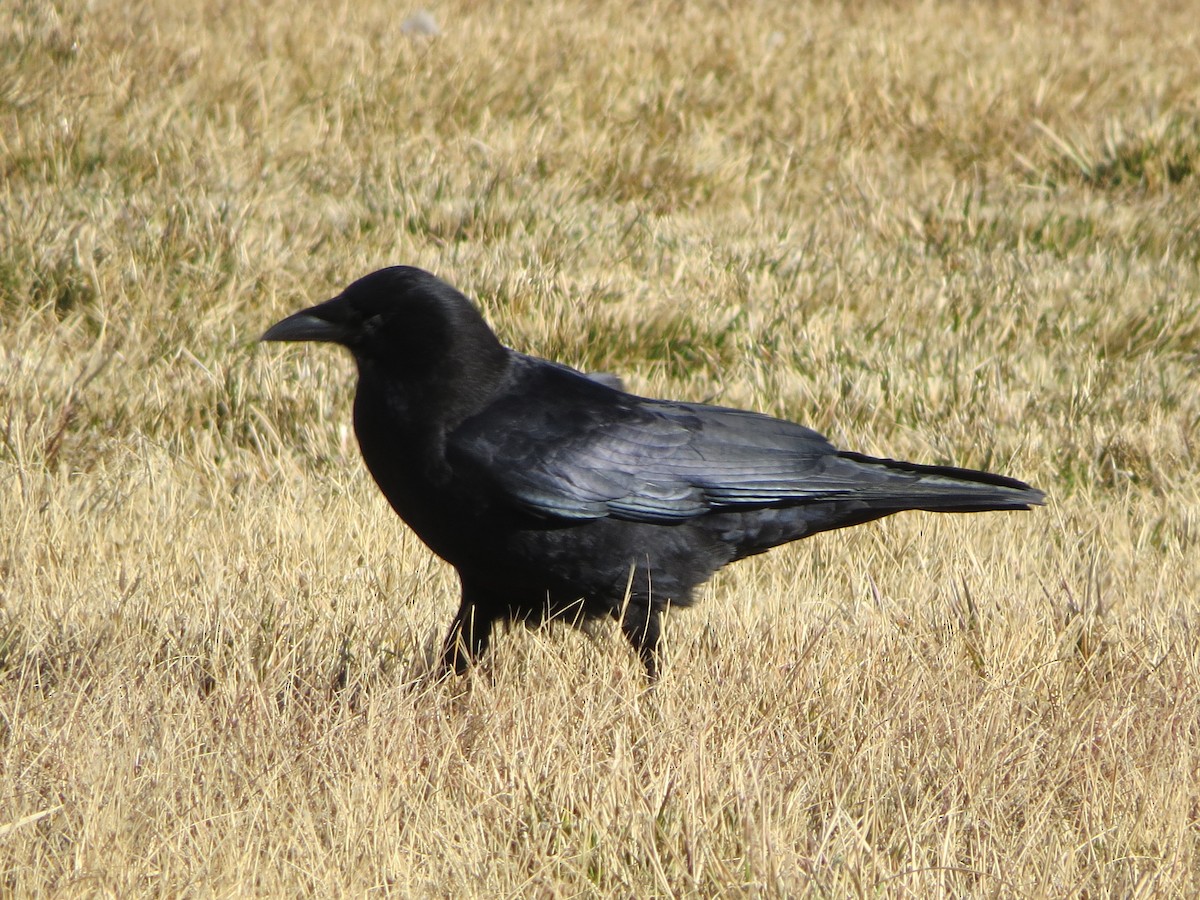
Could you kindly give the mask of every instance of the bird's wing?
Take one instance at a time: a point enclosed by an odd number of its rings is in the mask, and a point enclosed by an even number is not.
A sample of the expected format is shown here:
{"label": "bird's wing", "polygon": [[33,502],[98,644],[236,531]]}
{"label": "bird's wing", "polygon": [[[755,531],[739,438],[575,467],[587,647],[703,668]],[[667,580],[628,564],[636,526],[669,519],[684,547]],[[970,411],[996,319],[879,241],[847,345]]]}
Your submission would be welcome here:
{"label": "bird's wing", "polygon": [[447,458],[456,471],[522,509],[544,517],[568,519],[615,518],[647,522],[676,522],[721,509],[746,509],[855,496],[863,487],[863,474],[840,460],[834,447],[820,434],[797,424],[746,411],[701,405],[650,400],[614,390],[562,368],[538,361],[540,368],[526,370],[518,385],[504,392],[482,412],[464,422],[447,439]]}

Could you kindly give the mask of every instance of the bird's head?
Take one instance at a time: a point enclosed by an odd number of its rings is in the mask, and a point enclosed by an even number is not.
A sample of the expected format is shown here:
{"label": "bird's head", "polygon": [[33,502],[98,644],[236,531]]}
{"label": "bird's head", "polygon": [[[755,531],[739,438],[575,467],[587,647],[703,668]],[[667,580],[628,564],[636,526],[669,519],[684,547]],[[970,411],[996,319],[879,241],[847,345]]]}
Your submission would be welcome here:
{"label": "bird's head", "polygon": [[404,381],[422,381],[429,377],[445,379],[447,373],[483,373],[504,364],[507,353],[470,300],[449,285],[422,269],[405,266],[384,268],[354,282],[335,298],[294,314],[275,324],[262,335],[261,341],[304,341],[329,342],[343,345],[353,353],[363,378],[377,374]]}

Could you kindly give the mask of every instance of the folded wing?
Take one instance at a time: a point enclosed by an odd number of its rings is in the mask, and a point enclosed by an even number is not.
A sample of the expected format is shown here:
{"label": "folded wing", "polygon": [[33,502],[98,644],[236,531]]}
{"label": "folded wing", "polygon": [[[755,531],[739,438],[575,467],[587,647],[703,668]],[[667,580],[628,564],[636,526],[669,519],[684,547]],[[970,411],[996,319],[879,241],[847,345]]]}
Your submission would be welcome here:
{"label": "folded wing", "polygon": [[1022,508],[1041,501],[1040,493],[1013,479],[966,470],[901,463],[837,451],[822,435],[804,426],[752,412],[704,405],[650,400],[607,387],[567,368],[522,356],[512,387],[481,413],[464,422],[448,437],[447,456],[458,471],[514,506],[541,517],[575,520],[608,517],[640,522],[673,523],[720,511],[747,510],[853,499],[886,509],[972,510],[994,508]]}

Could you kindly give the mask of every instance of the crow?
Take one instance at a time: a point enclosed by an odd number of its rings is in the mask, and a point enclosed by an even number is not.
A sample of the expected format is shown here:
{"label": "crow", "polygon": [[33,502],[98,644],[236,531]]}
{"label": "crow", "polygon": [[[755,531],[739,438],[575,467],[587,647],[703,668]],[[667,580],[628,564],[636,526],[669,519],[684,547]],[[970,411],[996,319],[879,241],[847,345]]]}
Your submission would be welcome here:
{"label": "crow", "polygon": [[358,365],[352,421],[366,465],[391,506],[432,551],[455,567],[461,579],[461,603],[444,642],[441,670],[462,674],[487,648],[495,622],[615,618],[653,681],[659,669],[660,617],[665,607],[690,605],[695,588],[726,564],[820,532],[860,524],[909,509],[943,512],[1022,510],[1044,503],[1044,493],[1016,479],[981,471],[904,462],[838,450],[823,435],[799,424],[740,409],[646,398],[626,392],[614,376],[596,376],[504,347],[467,296],[425,270],[397,265],[362,277],[336,297],[283,319],[265,332],[260,340],[332,342],[348,348]]}

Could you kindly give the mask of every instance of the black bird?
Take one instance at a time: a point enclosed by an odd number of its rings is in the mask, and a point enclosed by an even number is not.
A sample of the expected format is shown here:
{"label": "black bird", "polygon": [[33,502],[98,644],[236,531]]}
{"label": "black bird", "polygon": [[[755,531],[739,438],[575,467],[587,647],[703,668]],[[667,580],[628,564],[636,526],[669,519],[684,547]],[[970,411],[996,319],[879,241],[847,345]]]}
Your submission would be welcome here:
{"label": "black bird", "polygon": [[657,674],[661,611],[668,605],[688,605],[695,588],[728,563],[822,531],[855,525],[908,509],[949,512],[1026,509],[1044,502],[1044,493],[1012,478],[986,472],[874,458],[837,449],[819,433],[798,424],[743,410],[644,398],[625,392],[613,378],[593,376],[503,347],[468,297],[426,271],[401,266],[382,269],[351,284],[341,295],[275,323],[261,340],[335,342],[351,350],[359,370],[353,424],[368,468],[395,511],[433,551],[458,569],[462,587],[461,604],[445,640],[443,665],[460,673],[486,649],[496,620],[540,621],[559,616],[574,622],[607,615],[616,619],[652,678]]}

